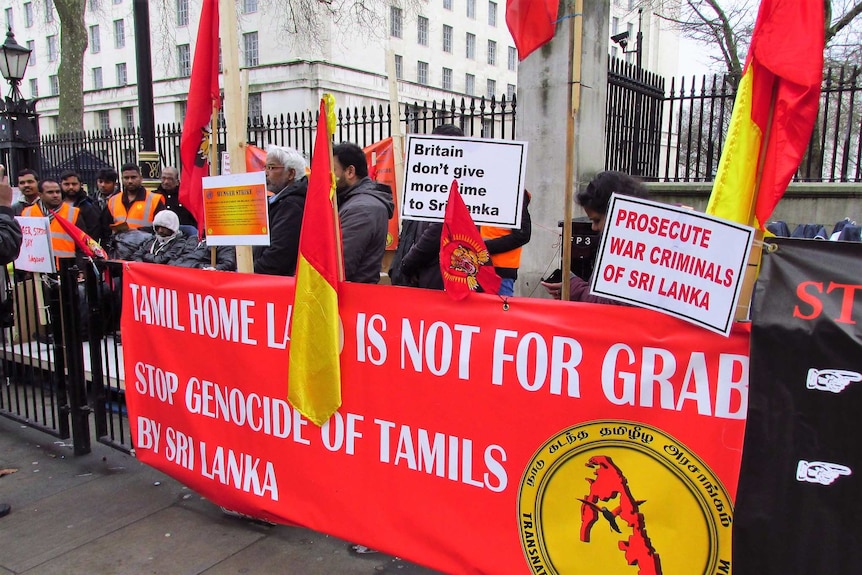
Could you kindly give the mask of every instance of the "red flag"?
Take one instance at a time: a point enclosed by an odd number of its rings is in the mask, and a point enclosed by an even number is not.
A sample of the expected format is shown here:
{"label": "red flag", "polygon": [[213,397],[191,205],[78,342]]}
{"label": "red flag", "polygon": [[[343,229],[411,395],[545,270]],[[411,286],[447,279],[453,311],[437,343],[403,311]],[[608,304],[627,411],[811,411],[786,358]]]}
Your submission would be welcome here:
{"label": "red flag", "polygon": [[398,245],[399,226],[398,217],[398,195],[396,185],[393,137],[389,137],[363,148],[369,168],[369,177],[374,181],[388,185],[392,191],[395,209],[389,221],[385,250],[394,251]]}
{"label": "red flag", "polygon": [[199,224],[202,230],[205,229],[202,190],[202,178],[209,175],[209,140],[212,114],[219,106],[220,99],[218,82],[219,32],[218,0],[204,0],[199,24],[189,88],[187,112],[183,127],[180,150],[182,169],[179,197],[182,204],[188,208]]}
{"label": "red flag", "polygon": [[714,215],[761,228],[765,225],[801,162],[817,117],[823,62],[824,36],[824,15],[823,2],[819,0],[763,0],[756,21],[744,73],[739,85],[731,121],[707,211]]}
{"label": "red flag", "polygon": [[64,230],[73,240],[78,248],[89,258],[96,258],[107,259],[108,256],[99,243],[73,223],[59,215],[57,212],[48,208],[49,211]]}
{"label": "red flag", "polygon": [[480,285],[485,292],[498,294],[501,283],[501,279],[490,264],[490,256],[479,231],[474,222],[459,192],[457,180],[453,180],[446,209],[441,236],[440,259],[441,272],[444,282],[445,291],[455,300],[463,299],[472,291],[476,291]]}
{"label": "red flag", "polygon": [[507,0],[506,9],[506,22],[515,43],[518,53],[519,61],[524,59],[535,50],[551,40],[554,36],[558,11],[558,0]]}

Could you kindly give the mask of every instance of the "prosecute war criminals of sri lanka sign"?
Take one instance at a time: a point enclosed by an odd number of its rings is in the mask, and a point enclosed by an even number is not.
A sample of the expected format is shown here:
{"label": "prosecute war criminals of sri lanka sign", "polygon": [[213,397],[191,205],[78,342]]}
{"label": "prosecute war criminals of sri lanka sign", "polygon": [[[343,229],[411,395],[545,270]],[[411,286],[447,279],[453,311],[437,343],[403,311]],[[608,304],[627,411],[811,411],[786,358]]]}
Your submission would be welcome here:
{"label": "prosecute war criminals of sri lanka sign", "polygon": [[730,568],[730,536],[748,396],[748,330],[739,326],[728,339],[649,310],[522,298],[510,299],[507,310],[496,296],[478,294],[457,303],[438,291],[344,283],[339,292],[344,343],[341,353],[343,407],[322,427],[313,426],[287,404],[288,367],[294,282],[289,278],[221,273],[130,263],[125,265],[123,322],[127,400],[137,456],[225,507],[273,521],[295,523],[394,554],[447,573],[662,573],[712,574]]}

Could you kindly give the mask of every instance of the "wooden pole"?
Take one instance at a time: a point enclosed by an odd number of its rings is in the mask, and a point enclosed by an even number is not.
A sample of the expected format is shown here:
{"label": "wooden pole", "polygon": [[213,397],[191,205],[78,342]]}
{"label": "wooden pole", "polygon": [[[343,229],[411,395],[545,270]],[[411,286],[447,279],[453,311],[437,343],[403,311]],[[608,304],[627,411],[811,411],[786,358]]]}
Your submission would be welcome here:
{"label": "wooden pole", "polygon": [[[399,209],[403,198],[404,166],[403,158],[404,138],[400,121],[400,112],[395,62],[395,52],[389,48],[386,53],[386,66],[388,79],[390,111],[390,127],[393,143],[392,149],[395,175],[395,187],[393,191],[398,199]],[[394,251],[385,251],[382,263],[382,271],[387,274],[394,256]],[[399,233],[401,229],[400,208],[395,215],[397,219]],[[399,190],[403,191],[399,194]]]}
{"label": "wooden pole", "polygon": [[[327,140],[327,150],[330,160],[330,167],[334,163],[332,152],[332,134],[335,126],[334,103],[334,97],[329,94],[324,94],[323,98],[325,101],[324,110],[326,115],[318,118],[318,122],[323,122],[326,128]],[[332,206],[335,225],[336,236],[335,238],[338,270],[337,271],[338,281],[345,281],[345,274],[343,256],[343,248],[342,239],[340,231],[340,222],[338,210],[337,194],[333,196],[331,204]],[[334,179],[334,174],[330,172],[329,177]]]}
{"label": "wooden pole", "polygon": [[[220,32],[223,48],[222,54],[224,87],[224,113],[226,125],[227,148],[231,161],[231,173],[246,173],[245,152],[247,116],[243,115],[245,105],[242,100],[242,93],[239,63],[238,27],[235,4],[230,0],[219,0]],[[236,246],[238,272],[253,273],[252,246]]]}
{"label": "wooden pole", "polygon": [[574,14],[570,21],[570,30],[571,42],[569,48],[569,60],[571,66],[569,72],[569,90],[570,112],[567,117],[566,132],[566,151],[564,211],[562,241],[562,274],[561,299],[568,300],[570,295],[569,277],[571,273],[572,228],[573,198],[575,184],[575,162],[574,153],[575,122],[580,104],[582,46],[583,30],[583,0],[575,0]]}

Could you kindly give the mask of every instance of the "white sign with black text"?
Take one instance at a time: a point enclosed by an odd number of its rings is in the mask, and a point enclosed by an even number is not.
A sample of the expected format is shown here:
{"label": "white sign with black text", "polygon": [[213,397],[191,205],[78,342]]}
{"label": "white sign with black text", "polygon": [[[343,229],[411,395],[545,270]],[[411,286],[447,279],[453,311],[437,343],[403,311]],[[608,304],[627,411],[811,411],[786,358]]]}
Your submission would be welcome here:
{"label": "white sign with black text", "polygon": [[521,204],[523,200],[527,147],[527,142],[487,139],[447,137],[435,135],[409,135],[407,142],[404,189],[401,214],[404,219],[443,222],[449,192],[453,181],[457,179],[460,193],[476,224],[518,229],[521,224]]}
{"label": "white sign with black text", "polygon": [[52,273],[56,272],[51,240],[49,217],[28,217],[18,216],[17,219],[22,231],[22,244],[18,257],[14,263],[15,269],[19,270],[42,273]]}
{"label": "white sign with black text", "polygon": [[726,336],[730,333],[754,234],[753,228],[687,209],[614,194],[611,199],[590,293],[666,313]]}

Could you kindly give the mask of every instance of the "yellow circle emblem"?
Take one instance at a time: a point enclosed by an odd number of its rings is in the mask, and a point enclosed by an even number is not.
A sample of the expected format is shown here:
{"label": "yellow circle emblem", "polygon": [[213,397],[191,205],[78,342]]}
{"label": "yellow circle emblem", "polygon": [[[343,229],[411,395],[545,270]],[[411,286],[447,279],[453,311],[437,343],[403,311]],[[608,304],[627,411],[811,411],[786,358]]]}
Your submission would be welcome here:
{"label": "yellow circle emblem", "polygon": [[595,575],[730,574],[732,506],[729,496],[718,478],[700,458],[683,444],[657,428],[625,421],[594,421],[564,430],[549,440],[537,451],[524,472],[519,489],[519,531],[525,558],[533,574]]}

